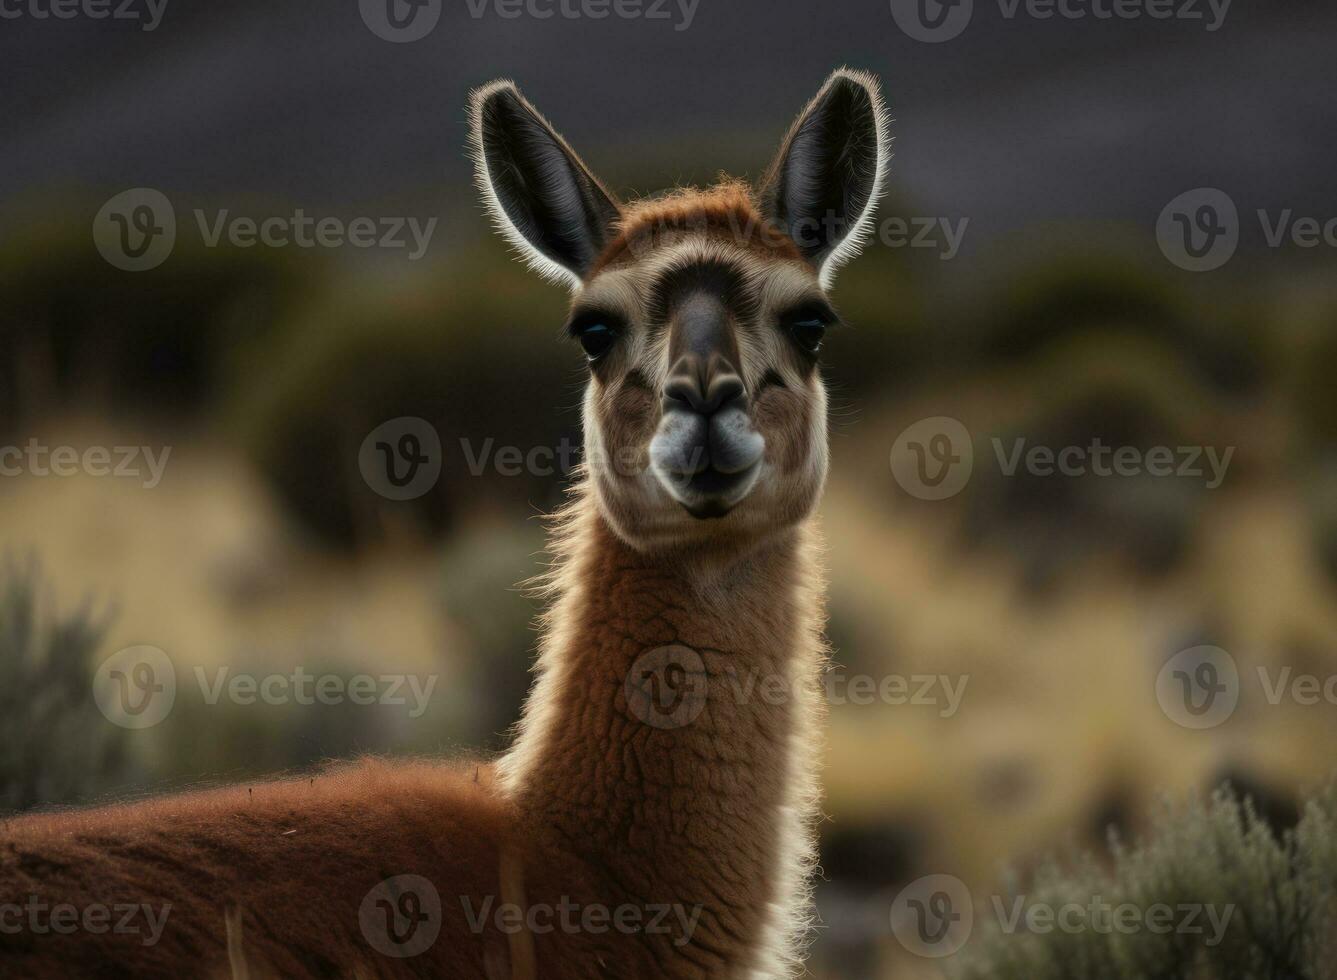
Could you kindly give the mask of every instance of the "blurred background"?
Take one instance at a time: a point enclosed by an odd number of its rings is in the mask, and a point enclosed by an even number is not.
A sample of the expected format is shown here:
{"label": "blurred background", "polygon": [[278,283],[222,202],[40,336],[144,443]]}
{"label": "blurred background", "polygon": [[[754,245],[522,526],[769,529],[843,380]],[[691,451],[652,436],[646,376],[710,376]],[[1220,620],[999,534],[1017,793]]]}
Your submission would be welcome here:
{"label": "blurred background", "polygon": [[[600,175],[624,197],[763,170],[793,115],[840,63],[879,73],[896,123],[894,172],[877,239],[838,278],[833,297],[849,325],[825,345],[833,406],[831,483],[821,511],[829,541],[836,693],[853,677],[940,677],[965,686],[958,705],[835,698],[829,725],[817,977],[939,977],[942,963],[908,955],[887,921],[897,890],[924,874],[949,873],[982,890],[1063,843],[1099,847],[1111,828],[1136,835],[1158,795],[1202,792],[1228,778],[1279,828],[1295,822],[1298,792],[1330,773],[1337,703],[1270,702],[1257,671],[1337,674],[1337,235],[1307,247],[1276,227],[1337,218],[1331,171],[1337,128],[1330,3],[1193,5],[1172,18],[1048,16],[980,0],[958,36],[925,42],[902,26],[908,6],[883,0],[699,0],[602,18],[465,0],[394,8],[418,26],[398,29],[372,1],[130,4],[132,18],[48,17],[37,0],[0,25],[0,448],[0,543],[0,811],[75,803],[250,776],[363,752],[490,752],[502,748],[526,688],[537,605],[515,586],[541,567],[544,515],[562,499],[578,434],[583,357],[559,336],[567,297],[516,265],[480,213],[465,152],[467,91],[496,76],[513,76]],[[283,672],[437,677],[423,713],[395,706],[206,703],[194,674]],[[1020,439],[1032,446],[1233,449],[1222,477],[1007,475],[997,459]],[[143,730],[110,724],[89,695],[98,664],[135,644],[162,649],[179,678],[171,715]],[[1175,654],[1206,643],[1228,651],[1239,670],[1239,705],[1222,724],[1196,731],[1157,699],[1157,677]],[[403,416],[425,419],[440,437],[440,478],[414,500],[390,500],[363,478],[358,452],[373,429]],[[971,478],[948,500],[921,499],[892,472],[898,436],[921,419],[958,419],[969,436]],[[1166,242],[1179,196],[1203,187],[1221,190],[1237,208],[1235,253],[1201,272]],[[375,245],[251,241],[235,222],[305,217],[346,232],[370,220]],[[112,465],[50,473],[57,448],[108,450]],[[500,448],[541,449],[554,466],[498,466]],[[134,233],[176,226],[139,257]]]}

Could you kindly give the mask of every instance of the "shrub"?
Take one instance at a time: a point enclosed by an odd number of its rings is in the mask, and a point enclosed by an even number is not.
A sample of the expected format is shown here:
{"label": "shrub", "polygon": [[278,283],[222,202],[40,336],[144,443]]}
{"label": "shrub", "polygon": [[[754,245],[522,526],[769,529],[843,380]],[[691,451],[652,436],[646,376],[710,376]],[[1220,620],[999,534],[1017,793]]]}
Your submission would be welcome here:
{"label": "shrub", "polygon": [[537,522],[531,521],[519,529],[497,522],[477,522],[450,543],[442,567],[442,598],[447,617],[461,635],[469,703],[459,707],[455,714],[472,718],[471,742],[496,750],[506,747],[505,733],[518,717],[532,678],[530,671],[536,650],[535,622],[543,605],[522,586],[540,569],[535,557],[543,550],[543,533]]}
{"label": "shrub", "polygon": [[231,383],[251,351],[262,348],[314,280],[319,262],[302,262],[274,250],[208,249],[181,241],[163,266],[139,274],[113,268],[96,252],[86,219],[77,207],[21,229],[0,245],[0,334],[0,432],[71,405],[182,419],[207,415],[213,399]]}
{"label": "shrub", "polygon": [[1230,305],[1187,291],[1163,267],[1147,265],[1115,250],[1098,254],[1080,249],[1064,252],[1053,248],[1014,265],[1011,274],[999,288],[983,293],[984,304],[963,326],[976,338],[984,364],[1017,363],[1065,339],[1110,328],[1131,339],[1137,338],[1167,347],[1192,366],[1196,383],[1204,383],[1230,393],[1255,392],[1267,373],[1269,341],[1245,292],[1234,294]]}
{"label": "shrub", "polygon": [[[284,324],[280,342],[266,350],[233,393],[228,413],[231,435],[264,474],[303,527],[327,544],[354,548],[377,541],[396,520],[410,522],[412,537],[441,536],[473,502],[557,503],[564,473],[524,471],[513,477],[499,476],[492,463],[500,447],[553,449],[577,437],[583,362],[575,345],[561,343],[562,296],[524,272],[499,248],[460,262],[459,280],[444,288],[433,283],[360,281],[354,295],[339,295]],[[358,449],[369,432],[388,420],[407,416],[428,420],[441,439],[443,462],[439,484],[418,500],[386,503],[365,484],[358,470]]]}
{"label": "shrub", "polygon": [[1333,957],[1334,898],[1337,881],[1337,788],[1330,786],[1308,801],[1298,827],[1278,835],[1257,815],[1251,802],[1223,788],[1207,803],[1162,808],[1145,839],[1131,846],[1112,840],[1110,864],[1089,855],[1065,862],[1051,861],[1035,873],[1028,889],[1013,879],[1001,900],[1006,907],[1022,896],[1026,905],[1058,909],[1070,902],[1085,908],[1095,899],[1110,908],[1126,903],[1142,912],[1161,904],[1215,909],[1223,926],[1215,931],[1204,914],[1199,917],[1202,933],[1176,928],[1160,934],[1149,929],[1069,929],[1004,931],[1000,916],[984,915],[985,931],[966,947],[951,974],[959,980],[1041,980],[1079,976],[1091,980],[1147,980],[1153,978],[1204,980],[1320,980],[1337,975]]}
{"label": "shrub", "polygon": [[87,604],[72,614],[56,614],[44,597],[37,563],[6,560],[0,567],[0,812],[20,810],[39,804],[71,803],[106,789],[124,763],[125,731],[108,723],[99,712],[92,695],[90,660],[102,637],[106,621],[95,618]]}

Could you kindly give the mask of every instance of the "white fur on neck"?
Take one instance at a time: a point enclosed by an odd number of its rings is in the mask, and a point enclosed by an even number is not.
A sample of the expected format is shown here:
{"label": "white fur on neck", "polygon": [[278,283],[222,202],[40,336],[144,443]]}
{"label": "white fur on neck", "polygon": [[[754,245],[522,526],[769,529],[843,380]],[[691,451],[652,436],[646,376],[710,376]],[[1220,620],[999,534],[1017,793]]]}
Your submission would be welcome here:
{"label": "white fur on neck", "polygon": [[[804,974],[804,955],[817,918],[812,893],[818,858],[814,827],[819,811],[820,796],[815,743],[816,717],[796,721],[790,736],[787,757],[788,779],[787,800],[779,806],[775,888],[775,897],[768,905],[766,919],[754,958],[744,975],[752,980],[788,980]],[[813,706],[800,701],[797,710],[811,716],[818,714]]]}

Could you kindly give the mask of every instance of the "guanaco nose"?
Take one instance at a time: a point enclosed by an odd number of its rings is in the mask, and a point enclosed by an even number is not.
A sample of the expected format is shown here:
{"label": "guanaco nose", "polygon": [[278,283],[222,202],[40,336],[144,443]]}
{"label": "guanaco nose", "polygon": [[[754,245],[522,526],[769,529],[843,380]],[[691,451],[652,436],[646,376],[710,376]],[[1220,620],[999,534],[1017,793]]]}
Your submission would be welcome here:
{"label": "guanaco nose", "polygon": [[689,411],[707,418],[728,407],[746,409],[746,390],[737,368],[739,354],[733,328],[723,304],[715,297],[708,294],[697,294],[686,299],[678,310],[671,327],[670,350],[673,361],[664,391],[664,411]]}
{"label": "guanaco nose", "polygon": [[687,410],[703,416],[711,416],[727,407],[745,408],[747,395],[742,380],[729,362],[717,356],[704,359],[688,353],[680,358],[673,368],[665,388],[665,411]]}

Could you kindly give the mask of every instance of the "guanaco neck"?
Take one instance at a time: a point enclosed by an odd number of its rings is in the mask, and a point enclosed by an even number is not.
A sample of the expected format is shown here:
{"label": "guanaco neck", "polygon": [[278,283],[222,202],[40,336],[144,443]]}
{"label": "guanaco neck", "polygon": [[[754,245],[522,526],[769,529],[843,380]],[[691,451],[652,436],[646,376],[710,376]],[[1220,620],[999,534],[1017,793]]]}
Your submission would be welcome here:
{"label": "guanaco neck", "polygon": [[788,529],[736,562],[706,572],[686,561],[642,555],[618,538],[588,496],[577,501],[557,537],[557,568],[549,581],[554,595],[540,652],[539,672],[516,743],[499,765],[500,778],[532,830],[595,868],[621,900],[702,908],[696,943],[723,954],[728,965],[764,975],[786,974],[807,920],[820,701],[817,693],[821,660],[821,565],[816,530],[809,525]]}

